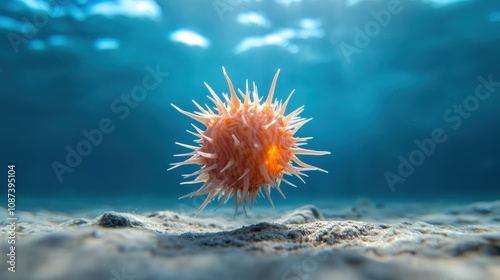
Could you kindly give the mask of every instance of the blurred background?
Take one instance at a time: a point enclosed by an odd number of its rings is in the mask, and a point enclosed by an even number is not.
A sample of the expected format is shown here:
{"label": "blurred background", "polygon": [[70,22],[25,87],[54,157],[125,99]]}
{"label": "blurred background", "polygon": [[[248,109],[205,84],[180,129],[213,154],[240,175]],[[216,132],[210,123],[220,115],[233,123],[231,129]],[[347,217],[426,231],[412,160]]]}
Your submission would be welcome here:
{"label": "blurred background", "polygon": [[[24,208],[56,205],[71,197],[84,203],[104,197],[153,197],[161,201],[173,200],[193,190],[193,185],[180,185],[182,174],[191,173],[196,167],[184,167],[166,172],[171,163],[179,160],[171,155],[186,151],[173,142],[189,143],[195,138],[186,132],[192,120],[178,113],[170,103],[191,112],[196,109],[191,100],[209,104],[204,80],[219,94],[228,91],[221,67],[225,67],[235,86],[244,89],[246,79],[257,84],[261,93],[267,92],[274,74],[280,68],[276,97],[283,100],[295,89],[288,111],[305,104],[303,115],[314,119],[300,130],[299,136],[314,136],[306,148],[331,151],[331,155],[319,157],[301,157],[304,161],[327,170],[328,174],[309,172],[306,185],[291,178],[300,188],[283,187],[289,199],[300,198],[310,203],[319,198],[334,201],[339,198],[438,199],[457,197],[499,199],[500,187],[500,2],[496,0],[406,0],[374,1],[352,0],[276,0],[272,1],[212,0],[3,0],[0,5],[0,97],[1,131],[0,163],[7,177],[7,164],[16,164],[18,202]],[[133,203],[150,203],[145,199]]]}

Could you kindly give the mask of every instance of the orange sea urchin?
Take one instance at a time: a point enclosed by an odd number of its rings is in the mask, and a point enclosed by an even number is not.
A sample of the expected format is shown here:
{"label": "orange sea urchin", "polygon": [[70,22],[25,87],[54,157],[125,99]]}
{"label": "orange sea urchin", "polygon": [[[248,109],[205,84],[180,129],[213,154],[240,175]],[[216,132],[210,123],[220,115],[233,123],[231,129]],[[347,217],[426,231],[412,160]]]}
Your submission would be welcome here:
{"label": "orange sea urchin", "polygon": [[[205,85],[213,97],[208,97],[215,105],[216,114],[209,106],[205,108],[192,101],[201,112],[189,113],[172,104],[179,112],[200,122],[206,126],[205,132],[193,125],[196,132],[187,131],[200,139],[194,140],[202,146],[193,146],[180,143],[175,143],[181,146],[193,150],[191,153],[178,154],[174,156],[189,156],[187,160],[176,163],[169,170],[183,165],[190,164],[202,165],[201,169],[191,174],[183,175],[184,178],[196,176],[195,180],[181,183],[185,184],[204,183],[197,191],[187,194],[181,198],[208,194],[204,202],[199,208],[197,214],[203,210],[216,196],[220,201],[219,207],[224,204],[233,196],[236,212],[240,203],[246,214],[245,203],[252,207],[258,195],[262,195],[262,187],[274,208],[270,193],[272,186],[285,198],[280,188],[281,181],[295,187],[296,186],[283,178],[284,174],[289,175],[294,175],[304,182],[301,176],[307,176],[302,172],[313,170],[326,171],[303,162],[296,157],[300,154],[311,155],[324,155],[330,153],[325,151],[317,151],[299,148],[313,137],[301,138],[294,137],[295,133],[306,123],[311,120],[297,116],[303,111],[304,105],[285,116],[284,113],[293,91],[289,95],[285,102],[272,101],[277,80],[280,70],[275,75],[266,101],[261,105],[256,86],[253,84],[252,101],[246,80],[246,93],[238,90],[243,99],[243,103],[237,96],[230,79],[223,67],[223,73],[228,84],[230,96],[223,94],[226,104],[222,101],[206,82]],[[292,165],[294,161],[297,166]]]}

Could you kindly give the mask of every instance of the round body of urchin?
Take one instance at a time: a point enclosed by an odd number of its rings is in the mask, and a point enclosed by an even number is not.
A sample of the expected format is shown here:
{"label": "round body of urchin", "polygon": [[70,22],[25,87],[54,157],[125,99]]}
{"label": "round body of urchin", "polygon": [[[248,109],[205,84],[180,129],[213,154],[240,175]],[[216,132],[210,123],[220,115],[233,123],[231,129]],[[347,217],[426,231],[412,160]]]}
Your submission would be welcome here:
{"label": "round body of urchin", "polygon": [[233,196],[235,207],[235,214],[240,203],[246,213],[245,203],[251,208],[257,196],[264,195],[262,189],[274,207],[271,197],[271,189],[275,188],[284,198],[285,196],[280,188],[281,182],[297,187],[285,179],[283,175],[294,175],[303,182],[304,171],[318,170],[326,173],[327,171],[305,163],[300,160],[296,155],[324,155],[330,153],[325,151],[318,151],[301,148],[311,137],[301,138],[295,137],[296,132],[306,123],[312,120],[299,117],[305,106],[302,106],[285,116],[285,109],[294,91],[292,91],[284,103],[278,100],[272,101],[277,80],[280,70],[275,75],[266,100],[261,104],[257,89],[254,82],[252,94],[248,91],[248,79],[245,93],[238,89],[243,100],[238,99],[230,79],[223,67],[223,72],[228,84],[230,96],[223,94],[224,101],[205,83],[211,95],[208,97],[216,106],[213,111],[207,104],[203,107],[193,100],[199,111],[193,113],[185,111],[172,104],[173,107],[183,114],[203,124],[207,129],[203,130],[192,124],[196,132],[187,131],[197,137],[195,141],[199,147],[175,142],[180,146],[193,150],[188,153],[173,155],[190,157],[184,161],[173,163],[170,170],[180,166],[189,164],[202,165],[201,169],[193,173],[184,175],[184,179],[196,176],[193,181],[187,181],[180,184],[191,184],[200,183],[204,184],[196,191],[188,194],[180,198],[207,195],[205,201],[199,208],[196,214],[202,211],[210,202],[216,198],[220,200],[219,208]]}

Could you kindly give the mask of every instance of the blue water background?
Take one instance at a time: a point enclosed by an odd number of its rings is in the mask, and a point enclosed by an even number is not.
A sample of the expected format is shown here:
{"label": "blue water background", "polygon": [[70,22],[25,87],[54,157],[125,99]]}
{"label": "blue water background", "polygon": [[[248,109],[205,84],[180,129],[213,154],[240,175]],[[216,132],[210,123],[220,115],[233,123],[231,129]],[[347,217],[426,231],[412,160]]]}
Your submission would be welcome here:
{"label": "blue water background", "polygon": [[[318,157],[302,156],[303,161],[328,170],[328,174],[308,171],[307,185],[291,177],[299,188],[283,187],[289,197],[330,200],[342,197],[430,198],[463,196],[498,199],[500,192],[500,38],[500,2],[491,0],[450,1],[341,1],[158,1],[149,0],[73,1],[6,0],[0,3],[0,93],[1,134],[0,161],[6,177],[7,164],[16,164],[18,194],[33,198],[29,204],[57,202],[58,197],[71,196],[88,200],[111,196],[151,196],[161,199],[173,199],[193,190],[193,185],[179,185],[183,174],[193,172],[197,168],[183,167],[167,172],[170,163],[180,160],[172,155],[187,151],[173,142],[191,143],[194,137],[185,132],[193,121],[177,112],[170,103],[189,111],[197,110],[190,100],[210,104],[203,82],[208,82],[217,93],[228,92],[221,67],[225,67],[235,86],[244,90],[246,79],[257,84],[260,94],[266,94],[277,68],[281,69],[275,97],[283,100],[295,88],[288,112],[305,104],[302,116],[314,119],[300,130],[298,136],[313,136],[306,148],[331,151],[331,155]],[[87,140],[83,132],[98,128],[103,121],[114,130],[103,134],[102,140],[72,168],[67,161],[68,149],[76,150],[80,142]],[[154,71],[164,73],[147,81],[153,85],[133,109],[121,99],[144,86],[144,79]],[[441,140],[429,153],[420,152],[416,142],[431,138],[436,132]],[[424,153],[422,162],[405,171],[399,166],[413,154],[415,160]],[[54,166],[59,164],[67,166],[66,172],[58,174]],[[455,104],[466,107],[464,115],[459,113]],[[484,86],[487,79],[497,82],[495,86]]]}

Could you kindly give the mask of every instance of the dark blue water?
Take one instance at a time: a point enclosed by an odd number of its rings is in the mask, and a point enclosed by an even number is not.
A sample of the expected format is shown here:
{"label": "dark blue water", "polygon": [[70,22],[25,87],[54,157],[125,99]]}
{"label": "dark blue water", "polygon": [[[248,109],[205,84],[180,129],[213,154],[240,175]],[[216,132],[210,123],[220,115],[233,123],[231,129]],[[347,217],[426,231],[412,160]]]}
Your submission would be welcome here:
{"label": "dark blue water", "polygon": [[317,198],[334,200],[339,197],[360,197],[389,199],[471,197],[499,198],[500,192],[500,38],[500,2],[491,0],[475,1],[411,0],[391,1],[183,1],[123,0],[117,1],[7,0],[0,3],[0,92],[1,134],[0,163],[7,177],[7,164],[16,164],[18,194],[33,198],[25,206],[57,204],[61,197],[81,197],[83,204],[104,197],[123,196],[130,197],[149,196],[170,201],[193,190],[193,185],[180,185],[181,175],[197,169],[186,167],[166,172],[171,163],[179,160],[171,155],[186,151],[173,142],[190,143],[194,138],[186,132],[192,120],[178,113],[170,103],[189,111],[197,109],[190,100],[210,104],[204,80],[218,93],[229,92],[220,67],[224,65],[235,86],[244,90],[246,79],[257,84],[261,93],[266,93],[277,68],[281,69],[275,97],[283,100],[295,88],[289,111],[305,104],[302,116],[314,119],[300,130],[298,136],[313,136],[306,148],[331,151],[331,155],[317,157],[303,156],[304,161],[327,170],[328,174],[309,171],[306,185],[291,177],[299,188],[283,187],[286,196],[304,198],[311,202]]}

